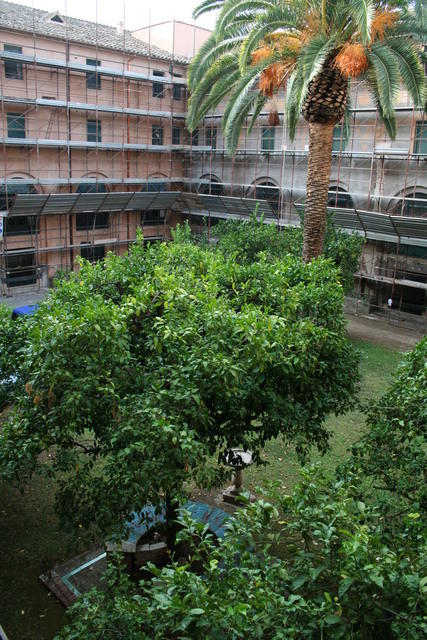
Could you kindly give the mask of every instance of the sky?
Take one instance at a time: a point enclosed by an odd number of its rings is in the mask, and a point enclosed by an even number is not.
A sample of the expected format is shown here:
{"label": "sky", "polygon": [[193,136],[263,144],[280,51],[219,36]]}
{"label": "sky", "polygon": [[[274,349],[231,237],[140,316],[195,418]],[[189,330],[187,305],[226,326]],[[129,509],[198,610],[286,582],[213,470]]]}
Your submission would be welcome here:
{"label": "sky", "polygon": [[[192,12],[194,8],[198,4],[198,0],[11,0],[18,4],[32,6],[37,9],[52,11],[58,10],[65,15],[116,26],[123,21],[127,29],[134,30],[147,25],[174,18],[187,22],[192,22]],[[215,21],[215,13],[209,13],[196,21],[197,25],[208,28],[213,28]]]}

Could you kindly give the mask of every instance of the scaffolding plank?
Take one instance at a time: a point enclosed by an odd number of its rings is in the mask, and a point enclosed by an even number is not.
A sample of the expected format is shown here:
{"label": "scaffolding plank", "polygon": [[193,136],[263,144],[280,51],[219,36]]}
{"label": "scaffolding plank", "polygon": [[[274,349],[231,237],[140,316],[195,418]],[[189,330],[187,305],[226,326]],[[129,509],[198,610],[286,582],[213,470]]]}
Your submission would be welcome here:
{"label": "scaffolding plank", "polygon": [[397,231],[401,237],[410,237],[423,239],[427,239],[427,219],[419,218],[410,218],[398,216],[391,216],[391,219]]}
{"label": "scaffolding plank", "polygon": [[364,233],[364,229],[354,209],[333,209],[334,215],[334,223],[338,226],[343,227],[347,229],[360,231]]}
{"label": "scaffolding plank", "polygon": [[108,194],[104,193],[78,193],[74,205],[72,209],[73,212],[94,212],[98,211],[106,199]]}
{"label": "scaffolding plank", "polygon": [[115,211],[119,211],[124,210],[129,202],[133,196],[134,192],[112,192],[103,195],[106,197],[97,210],[101,212]]}
{"label": "scaffolding plank", "polygon": [[15,198],[9,211],[9,216],[13,217],[14,216],[34,214],[40,214],[48,198],[48,195],[30,194],[19,194],[14,197]]}
{"label": "scaffolding plank", "polygon": [[358,215],[362,223],[365,227],[367,232],[375,233],[379,233],[385,235],[391,235],[395,236],[396,232],[390,220],[390,215],[363,211],[358,210]]}
{"label": "scaffolding plank", "polygon": [[48,199],[43,209],[42,214],[66,214],[70,213],[77,197],[77,194],[51,194]]}

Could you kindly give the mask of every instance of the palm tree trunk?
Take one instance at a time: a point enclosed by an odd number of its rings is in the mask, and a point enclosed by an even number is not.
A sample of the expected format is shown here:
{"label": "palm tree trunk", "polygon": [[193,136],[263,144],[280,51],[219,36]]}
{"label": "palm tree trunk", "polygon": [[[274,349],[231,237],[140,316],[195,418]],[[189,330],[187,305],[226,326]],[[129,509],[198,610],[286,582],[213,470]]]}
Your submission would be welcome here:
{"label": "palm tree trunk", "polygon": [[334,124],[309,123],[309,142],[307,188],[304,219],[303,246],[303,261],[308,262],[322,254],[326,227],[326,213],[332,157],[332,149]]}

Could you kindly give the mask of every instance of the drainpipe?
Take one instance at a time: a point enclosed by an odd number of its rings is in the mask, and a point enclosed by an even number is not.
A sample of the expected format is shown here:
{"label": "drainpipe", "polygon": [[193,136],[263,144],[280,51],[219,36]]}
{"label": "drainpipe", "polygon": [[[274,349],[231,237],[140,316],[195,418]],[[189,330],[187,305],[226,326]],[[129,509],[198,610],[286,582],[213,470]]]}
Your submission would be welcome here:
{"label": "drainpipe", "polygon": [[[66,101],[67,105],[66,109],[67,119],[66,117],[67,125],[67,129],[66,133],[67,137],[67,171],[68,179],[71,180],[72,170],[72,164],[71,149],[69,144],[71,139],[71,124],[70,120],[71,116],[69,104],[70,102],[70,72],[69,68],[70,56],[70,47],[68,39],[66,42]],[[70,249],[69,247],[70,270],[73,271],[74,256],[73,255],[73,215],[71,212],[68,217],[69,231],[69,241]],[[72,185],[69,183],[69,192],[72,193]]]}
{"label": "drainpipe", "polygon": [[[130,232],[130,215],[129,210],[126,214],[127,236],[128,246],[129,248]],[[128,180],[130,177],[130,151],[128,147],[126,157],[127,157],[127,161],[126,176]],[[128,112],[127,117],[127,144],[130,145],[130,115]],[[130,109],[130,80],[128,77],[127,84],[127,108]],[[135,55],[127,59],[127,71],[130,72],[130,62],[137,57]]]}

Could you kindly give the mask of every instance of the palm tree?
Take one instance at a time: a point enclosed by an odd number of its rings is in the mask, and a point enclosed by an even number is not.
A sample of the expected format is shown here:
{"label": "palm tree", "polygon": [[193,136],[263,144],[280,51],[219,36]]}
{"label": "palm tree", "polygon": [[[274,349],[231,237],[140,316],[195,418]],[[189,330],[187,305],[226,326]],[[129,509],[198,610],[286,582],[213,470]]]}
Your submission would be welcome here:
{"label": "palm tree", "polygon": [[416,107],[424,107],[426,86],[420,55],[425,29],[406,2],[365,0],[206,0],[194,11],[194,17],[215,9],[220,9],[214,32],[191,62],[188,79],[191,96],[189,103],[188,128],[192,131],[206,114],[214,109],[223,100],[227,100],[222,123],[226,148],[232,154],[236,151],[242,127],[249,117],[249,131],[265,105],[282,87],[286,91],[285,110],[289,134],[293,139],[300,113],[309,124],[309,145],[304,230],[303,259],[308,261],[322,253],[326,221],[326,211],[332,156],[333,128],[344,118],[344,124],[349,122],[349,89],[352,78],[362,78],[367,84],[390,138],[396,135],[394,102],[403,81]]}

